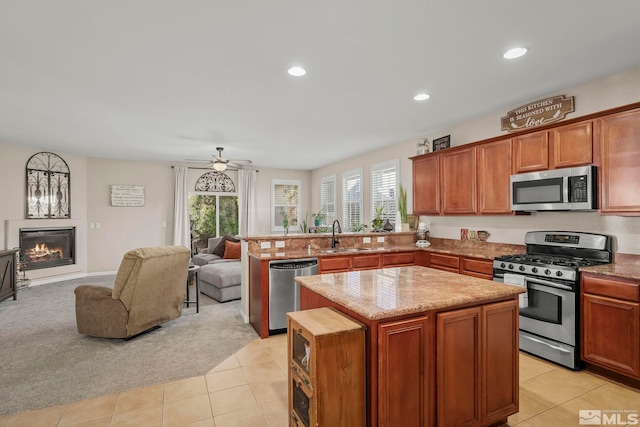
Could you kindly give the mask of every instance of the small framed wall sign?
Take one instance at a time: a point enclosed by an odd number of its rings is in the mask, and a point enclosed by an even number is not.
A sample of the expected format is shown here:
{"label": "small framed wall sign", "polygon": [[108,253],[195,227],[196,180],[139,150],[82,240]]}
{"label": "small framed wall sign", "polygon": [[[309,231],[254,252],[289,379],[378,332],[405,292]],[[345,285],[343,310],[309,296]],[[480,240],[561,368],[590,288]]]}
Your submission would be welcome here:
{"label": "small framed wall sign", "polygon": [[447,148],[450,148],[450,135],[446,135],[448,136],[441,137],[433,140],[433,152]]}
{"label": "small framed wall sign", "polygon": [[145,203],[144,186],[140,185],[110,185],[111,193],[111,206],[122,207],[142,207]]}

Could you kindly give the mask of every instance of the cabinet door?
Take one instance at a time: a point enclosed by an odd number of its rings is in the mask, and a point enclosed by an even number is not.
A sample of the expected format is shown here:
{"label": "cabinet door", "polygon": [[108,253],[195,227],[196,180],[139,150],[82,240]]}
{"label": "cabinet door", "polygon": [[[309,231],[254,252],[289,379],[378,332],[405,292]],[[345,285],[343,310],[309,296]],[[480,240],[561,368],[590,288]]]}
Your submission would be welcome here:
{"label": "cabinet door", "polygon": [[640,309],[638,303],[593,295],[584,294],[582,299],[583,307],[582,322],[583,326],[582,335],[582,358],[587,361],[616,371],[635,378],[640,378]]}
{"label": "cabinet door", "polygon": [[483,306],[482,319],[482,329],[483,333],[482,344],[482,425],[500,421],[518,411],[519,401],[519,341],[518,305],[516,300]]}
{"label": "cabinet door", "polygon": [[409,252],[402,252],[398,253],[382,254],[382,265],[386,267],[394,266],[411,265],[415,265],[415,251]]}
{"label": "cabinet door", "polygon": [[519,136],[513,138],[513,169],[514,173],[520,173],[544,170],[549,169],[549,147],[547,130]]}
{"label": "cabinet door", "polygon": [[625,112],[608,116],[599,120],[600,126],[600,135],[599,142],[600,146],[601,166],[599,185],[600,191],[600,213],[615,213],[631,215],[640,215],[640,186],[636,184],[640,181],[640,109]]}
{"label": "cabinet door", "polygon": [[433,347],[428,316],[422,316],[414,319],[378,325],[378,426],[385,427],[410,426],[428,426],[433,425],[434,410],[432,406],[432,380],[427,373],[432,372],[430,365],[429,355],[433,352]]}
{"label": "cabinet door", "polygon": [[480,259],[462,257],[460,263],[460,273],[465,275],[492,280],[493,276],[493,261]]}
{"label": "cabinet door", "polygon": [[441,157],[442,209],[442,214],[477,214],[477,199],[476,152],[475,147],[471,147],[442,153]]}
{"label": "cabinet door", "polygon": [[435,253],[430,253],[430,267],[436,269],[457,273],[459,273],[459,257],[451,255]]}
{"label": "cabinet door", "polygon": [[593,125],[593,121],[586,121],[556,128],[551,131],[550,158],[552,163],[550,168],[562,168],[585,165],[590,165],[593,161],[593,137],[592,133]]}
{"label": "cabinet door", "polygon": [[478,201],[480,214],[511,214],[510,203],[510,179],[512,167],[512,156],[511,139],[485,144],[477,146],[478,166]]}
{"label": "cabinet door", "polygon": [[379,268],[380,264],[380,254],[370,254],[368,255],[357,255],[353,257],[351,261],[353,270],[359,270]]}
{"label": "cabinet door", "polygon": [[481,307],[470,308],[443,313],[437,315],[437,410],[437,426],[473,426],[480,425],[481,418],[480,407],[481,394],[480,389],[480,353],[481,331],[480,317]]}
{"label": "cabinet door", "polygon": [[351,267],[351,257],[341,257],[331,256],[333,257],[319,258],[319,273],[326,273],[343,272],[350,271]]}
{"label": "cabinet door", "polygon": [[440,165],[440,156],[437,154],[430,154],[413,161],[413,211],[414,215],[440,214],[440,175],[439,171]]}

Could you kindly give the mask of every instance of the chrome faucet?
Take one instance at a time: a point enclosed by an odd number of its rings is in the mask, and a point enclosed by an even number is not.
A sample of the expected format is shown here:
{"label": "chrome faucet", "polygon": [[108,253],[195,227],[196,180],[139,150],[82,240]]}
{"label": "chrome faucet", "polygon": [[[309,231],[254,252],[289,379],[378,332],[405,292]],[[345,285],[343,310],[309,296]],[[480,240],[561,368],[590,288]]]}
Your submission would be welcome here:
{"label": "chrome faucet", "polygon": [[332,237],[331,248],[335,248],[337,244],[339,244],[340,243],[338,239],[335,236],[335,226],[337,222],[338,228],[338,233],[342,233],[340,224],[338,220],[337,219],[333,221],[332,228]]}

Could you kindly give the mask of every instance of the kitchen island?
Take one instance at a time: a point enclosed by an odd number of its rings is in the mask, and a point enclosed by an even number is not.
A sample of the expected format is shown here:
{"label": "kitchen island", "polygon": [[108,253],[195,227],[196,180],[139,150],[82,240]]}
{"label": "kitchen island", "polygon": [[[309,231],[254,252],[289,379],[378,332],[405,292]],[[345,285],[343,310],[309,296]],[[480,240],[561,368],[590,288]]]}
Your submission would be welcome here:
{"label": "kitchen island", "polygon": [[418,266],[401,267],[297,277],[296,281],[301,284],[300,305],[302,310],[329,306],[366,325],[365,339],[367,406],[367,426],[446,426],[469,425],[485,426],[506,420],[508,416],[518,411],[518,294],[524,292],[523,288]]}

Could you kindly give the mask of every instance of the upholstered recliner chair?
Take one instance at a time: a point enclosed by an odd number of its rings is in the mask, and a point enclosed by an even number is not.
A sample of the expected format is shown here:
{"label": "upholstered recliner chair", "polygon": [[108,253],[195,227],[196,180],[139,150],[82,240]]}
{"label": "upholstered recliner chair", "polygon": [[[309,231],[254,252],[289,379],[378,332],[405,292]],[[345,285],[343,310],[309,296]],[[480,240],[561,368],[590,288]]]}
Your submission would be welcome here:
{"label": "upholstered recliner chair", "polygon": [[125,254],[118,270],[113,289],[107,287],[94,285],[81,285],[75,289],[76,301],[76,317],[78,332],[90,336],[112,338],[129,338],[180,316],[186,292],[186,285],[190,256],[190,250],[183,246],[163,246],[157,247],[133,249]]}

